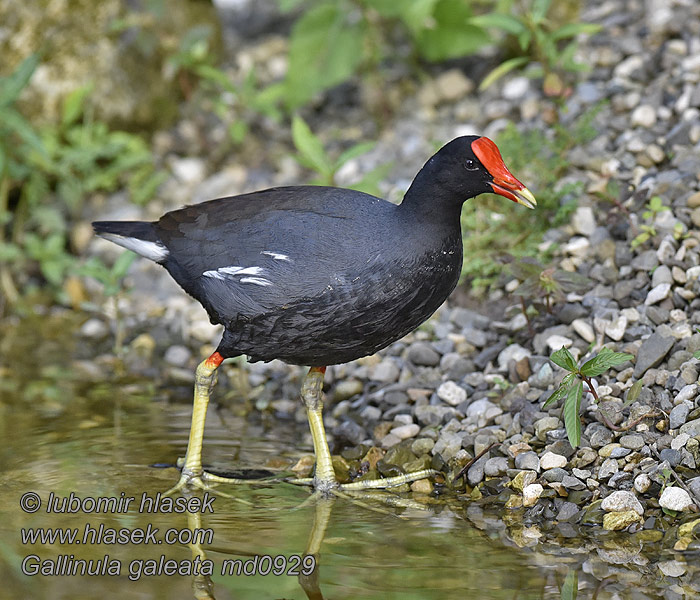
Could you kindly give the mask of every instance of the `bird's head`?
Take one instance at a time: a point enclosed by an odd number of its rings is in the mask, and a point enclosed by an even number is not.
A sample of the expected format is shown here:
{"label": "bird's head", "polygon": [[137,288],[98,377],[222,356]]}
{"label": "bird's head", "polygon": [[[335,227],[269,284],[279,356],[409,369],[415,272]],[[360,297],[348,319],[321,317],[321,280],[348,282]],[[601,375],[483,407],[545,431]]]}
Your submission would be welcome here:
{"label": "bird's head", "polygon": [[517,179],[508,170],[495,143],[486,137],[474,136],[463,136],[453,140],[440,149],[428,162],[425,167],[427,177],[423,180],[430,180],[445,192],[460,202],[483,193],[495,193],[533,210],[537,204],[534,195]]}

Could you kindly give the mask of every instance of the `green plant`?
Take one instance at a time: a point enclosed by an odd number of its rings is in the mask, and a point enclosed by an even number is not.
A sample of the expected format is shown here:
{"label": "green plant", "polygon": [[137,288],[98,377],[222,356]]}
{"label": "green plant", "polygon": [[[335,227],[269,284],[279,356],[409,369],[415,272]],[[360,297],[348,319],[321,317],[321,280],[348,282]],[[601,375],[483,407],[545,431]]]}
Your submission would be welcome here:
{"label": "green plant", "polygon": [[664,205],[662,199],[658,196],[653,196],[649,201],[647,205],[647,210],[642,213],[642,217],[648,222],[639,226],[641,231],[631,242],[631,247],[635,248],[643,244],[650,239],[656,236],[657,232],[654,226],[654,222],[658,214],[665,211],[670,210],[670,207]]}
{"label": "green plant", "polygon": [[92,87],[86,86],[75,90],[64,100],[61,122],[36,127],[23,117],[17,107],[17,100],[39,63],[39,55],[31,55],[10,75],[0,79],[0,286],[4,300],[10,305],[15,305],[21,297],[20,291],[28,291],[38,286],[47,287],[55,299],[67,301],[62,285],[69,274],[76,272],[77,262],[71,250],[68,233],[72,222],[80,216],[85,199],[91,194],[126,188],[133,202],[143,203],[151,197],[166,175],[154,169],[152,154],[146,144],[140,137],[124,132],[110,130],[105,123],[93,121],[89,98]]}
{"label": "green plant", "polygon": [[[343,82],[358,73],[375,73],[383,60],[395,58],[397,45],[389,42],[396,34],[410,41],[413,53],[429,61],[441,61],[471,54],[488,43],[489,39],[483,28],[472,22],[471,3],[463,0],[316,0],[303,3],[307,8],[293,26],[290,40],[288,74],[282,85],[284,102],[288,110],[292,111],[308,102],[316,94]],[[281,7],[287,11],[301,4],[298,0],[280,0]]]}
{"label": "green plant", "polygon": [[[350,160],[367,152],[375,146],[374,142],[357,143],[346,150],[334,161],[327,154],[320,139],[314,135],[310,128],[301,117],[295,115],[292,124],[293,141],[298,153],[296,157],[301,164],[315,171],[318,176],[313,180],[314,184],[331,186],[336,185],[336,175],[340,168]],[[374,195],[379,195],[378,184],[384,177],[391,167],[391,163],[386,163],[378,166],[367,173],[358,181],[348,187]]]}
{"label": "green plant", "polygon": [[521,131],[510,123],[495,139],[509,169],[535,193],[538,203],[536,211],[522,211],[496,197],[484,197],[465,203],[462,215],[464,258],[462,279],[469,279],[473,289],[482,290],[487,287],[502,273],[503,267],[499,257],[507,254],[519,259],[528,256],[539,256],[540,261],[547,262],[551,259],[546,252],[540,252],[537,247],[541,242],[543,233],[551,227],[566,223],[576,207],[576,200],[584,192],[583,182],[560,185],[559,181],[569,168],[567,156],[570,149],[593,139],[598,135],[592,122],[604,105],[602,103],[589,109],[567,126],[556,124],[549,130],[533,129]]}
{"label": "green plant", "polygon": [[213,30],[209,25],[198,25],[189,30],[180,42],[178,48],[166,61],[166,78],[177,80],[185,99],[201,107],[210,108],[222,122],[228,133],[229,140],[235,145],[241,144],[247,136],[250,122],[257,113],[276,121],[282,116],[276,106],[284,90],[279,86],[273,86],[263,89],[257,80],[254,70],[250,70],[242,80],[237,82],[224,70],[216,65],[217,57],[212,51],[212,43]]}
{"label": "green plant", "polygon": [[552,303],[563,300],[566,294],[572,292],[583,293],[591,287],[591,280],[585,276],[553,267],[545,267],[533,258],[527,257],[520,260],[513,261],[509,266],[513,276],[520,280],[520,284],[512,294],[520,297],[524,313],[526,300],[532,303],[542,301],[547,312],[552,313]]}
{"label": "green plant", "polygon": [[543,408],[565,397],[563,410],[565,426],[570,443],[573,448],[578,446],[581,436],[581,425],[579,417],[580,405],[583,394],[583,384],[585,384],[597,403],[600,401],[591,379],[604,373],[609,369],[632,359],[634,355],[623,353],[615,352],[605,347],[601,348],[597,356],[579,366],[567,348],[563,347],[550,355],[550,360],[568,372],[552,395],[545,401]]}
{"label": "green plant", "polygon": [[595,24],[569,21],[562,24],[552,16],[558,6],[550,0],[533,0],[529,2],[511,0],[501,4],[501,12],[493,12],[475,17],[470,21],[480,27],[497,29],[515,38],[521,55],[507,59],[489,73],[481,82],[480,89],[484,89],[509,72],[534,62],[540,66],[527,71],[530,77],[543,77],[543,87],[546,94],[552,96],[566,96],[570,94],[570,89],[567,84],[567,75],[588,69],[587,65],[575,61],[574,57],[578,47],[576,37],[580,34],[594,34],[601,30],[601,26]]}

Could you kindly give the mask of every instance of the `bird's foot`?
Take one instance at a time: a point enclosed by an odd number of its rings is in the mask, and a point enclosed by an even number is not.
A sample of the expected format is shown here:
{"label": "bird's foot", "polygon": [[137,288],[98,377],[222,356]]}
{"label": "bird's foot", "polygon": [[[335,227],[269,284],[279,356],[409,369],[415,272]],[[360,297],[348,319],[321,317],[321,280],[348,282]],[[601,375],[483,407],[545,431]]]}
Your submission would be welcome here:
{"label": "bird's foot", "polygon": [[[196,471],[183,466],[180,478],[177,484],[165,492],[164,495],[171,495],[186,489],[194,487],[206,491],[210,491],[214,490],[216,484],[245,484],[256,483],[256,480],[252,480],[224,477],[209,473],[201,469]],[[218,491],[219,494],[226,496],[228,495]],[[178,459],[178,466],[180,466],[181,459]]]}
{"label": "bird's foot", "polygon": [[396,487],[422,479],[428,478],[438,474],[439,472],[433,469],[425,469],[423,470],[404,474],[392,477],[357,481],[341,484],[334,478],[330,479],[308,478],[293,480],[290,482],[300,485],[310,485],[318,492],[324,495],[331,495],[337,492],[359,492],[367,490],[382,490]]}

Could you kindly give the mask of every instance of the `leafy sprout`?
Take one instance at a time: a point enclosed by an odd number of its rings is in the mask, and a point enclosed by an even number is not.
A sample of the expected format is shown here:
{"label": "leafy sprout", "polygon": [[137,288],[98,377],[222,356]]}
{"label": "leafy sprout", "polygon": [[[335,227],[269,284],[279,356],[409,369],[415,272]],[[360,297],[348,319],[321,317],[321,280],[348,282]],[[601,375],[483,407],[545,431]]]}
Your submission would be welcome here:
{"label": "leafy sprout", "polygon": [[601,375],[611,368],[627,362],[633,358],[633,354],[615,352],[603,346],[596,357],[589,360],[579,367],[577,362],[567,348],[563,347],[549,356],[552,362],[569,372],[551,396],[544,402],[543,409],[558,401],[565,398],[563,411],[565,427],[570,444],[574,448],[579,445],[581,436],[581,424],[579,416],[581,400],[583,395],[583,383],[587,385],[587,391],[593,394],[595,401],[599,402],[597,392],[592,382],[592,378]]}
{"label": "leafy sprout", "polygon": [[[332,160],[325,150],[322,142],[311,130],[302,118],[295,115],[292,125],[293,141],[298,153],[296,158],[300,163],[316,172],[318,176],[313,180],[314,184],[332,186],[336,184],[336,176],[341,167],[349,161],[370,151],[374,146],[374,142],[357,143],[346,150],[336,159]],[[391,163],[386,163],[378,166],[367,173],[358,181],[351,184],[350,188],[376,195],[379,193],[378,185],[391,167]]]}

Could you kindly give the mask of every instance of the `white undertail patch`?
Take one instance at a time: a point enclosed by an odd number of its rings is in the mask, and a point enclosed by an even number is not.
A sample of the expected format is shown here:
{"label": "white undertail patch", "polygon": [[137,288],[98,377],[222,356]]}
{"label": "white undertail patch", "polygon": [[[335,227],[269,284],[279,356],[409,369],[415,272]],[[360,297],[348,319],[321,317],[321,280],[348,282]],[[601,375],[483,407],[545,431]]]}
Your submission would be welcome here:
{"label": "white undertail patch", "polygon": [[162,262],[169,254],[168,250],[161,242],[153,242],[131,237],[123,236],[112,233],[99,233],[101,237],[136,253],[146,258],[156,262]]}

